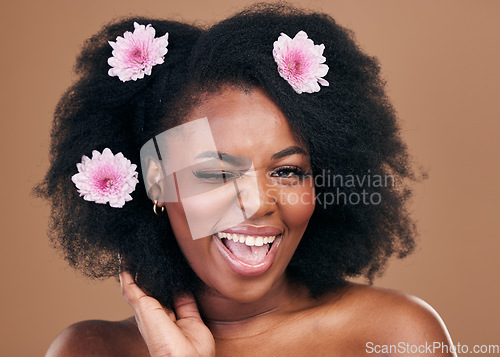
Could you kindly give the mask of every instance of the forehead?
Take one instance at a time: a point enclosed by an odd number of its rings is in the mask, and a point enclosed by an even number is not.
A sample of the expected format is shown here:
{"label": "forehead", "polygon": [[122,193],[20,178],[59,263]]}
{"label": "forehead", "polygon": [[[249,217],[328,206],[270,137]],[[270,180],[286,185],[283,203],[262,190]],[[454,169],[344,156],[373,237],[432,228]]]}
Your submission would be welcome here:
{"label": "forehead", "polygon": [[277,105],[260,89],[256,88],[246,91],[235,88],[227,88],[216,94],[211,94],[196,107],[187,118],[190,121],[207,117],[215,143],[219,149],[230,148],[236,151],[239,147],[244,148],[259,146],[280,145],[298,145],[294,135],[286,118]]}

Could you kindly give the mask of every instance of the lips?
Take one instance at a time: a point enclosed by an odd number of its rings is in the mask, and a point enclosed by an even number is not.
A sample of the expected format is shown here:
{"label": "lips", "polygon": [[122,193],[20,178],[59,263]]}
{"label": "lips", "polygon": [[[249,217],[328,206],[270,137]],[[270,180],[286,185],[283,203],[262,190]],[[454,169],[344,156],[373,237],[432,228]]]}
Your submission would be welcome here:
{"label": "lips", "polygon": [[231,228],[217,233],[212,236],[219,251],[229,266],[235,273],[247,276],[253,276],[262,274],[268,270],[274,261],[282,239],[283,231],[276,227],[265,226],[261,227],[251,226],[240,226]]}
{"label": "lips", "polygon": [[237,227],[233,227],[220,232],[226,233],[246,235],[255,236],[275,236],[279,235],[283,233],[282,229],[276,227],[266,226],[241,226]]}

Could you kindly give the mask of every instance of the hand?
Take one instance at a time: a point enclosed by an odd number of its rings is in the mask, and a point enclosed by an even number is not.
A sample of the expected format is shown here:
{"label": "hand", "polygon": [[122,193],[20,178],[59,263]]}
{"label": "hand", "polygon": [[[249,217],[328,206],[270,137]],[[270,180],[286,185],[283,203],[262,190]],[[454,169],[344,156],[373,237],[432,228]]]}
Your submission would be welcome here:
{"label": "hand", "polygon": [[194,297],[190,295],[177,299],[174,303],[175,312],[165,308],[155,299],[145,294],[136,284],[129,272],[124,271],[119,274],[123,296],[134,311],[139,330],[148,347],[150,355],[154,357],[166,357],[191,356],[204,357],[215,356],[215,341],[210,331],[201,318]]}

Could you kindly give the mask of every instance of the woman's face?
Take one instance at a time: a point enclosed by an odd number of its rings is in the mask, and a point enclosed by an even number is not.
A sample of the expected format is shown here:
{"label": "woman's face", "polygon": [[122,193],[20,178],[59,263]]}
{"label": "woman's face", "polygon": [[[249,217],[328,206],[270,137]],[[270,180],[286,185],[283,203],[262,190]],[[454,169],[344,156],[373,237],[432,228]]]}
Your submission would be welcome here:
{"label": "woman's face", "polygon": [[282,112],[259,88],[246,92],[236,89],[226,89],[221,92],[210,96],[190,114],[183,133],[170,140],[159,140],[159,146],[166,145],[166,152],[170,153],[167,161],[178,167],[184,167],[173,174],[178,202],[165,203],[174,233],[182,251],[195,272],[212,291],[234,301],[249,302],[258,300],[284,279],[284,272],[301,239],[314,209],[315,196],[309,157],[305,149],[296,139]]}

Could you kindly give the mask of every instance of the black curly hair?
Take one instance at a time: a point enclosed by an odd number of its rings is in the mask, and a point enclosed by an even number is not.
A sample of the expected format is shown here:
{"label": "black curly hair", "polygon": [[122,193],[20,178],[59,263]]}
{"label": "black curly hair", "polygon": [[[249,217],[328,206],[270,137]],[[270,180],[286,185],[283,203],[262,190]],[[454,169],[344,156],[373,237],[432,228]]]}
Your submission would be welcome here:
{"label": "black curly hair", "polygon": [[[351,33],[325,14],[305,11],[285,4],[257,4],[206,30],[183,23],[143,18],[130,18],[110,24],[86,42],[76,64],[77,81],[63,96],[55,112],[50,153],[51,165],[44,179],[34,190],[35,194],[51,200],[51,220],[49,234],[54,245],[62,251],[71,265],[93,279],[116,276],[119,270],[118,254],[125,257],[127,268],[136,278],[139,285],[166,306],[171,306],[175,295],[201,288],[203,284],[190,267],[180,250],[167,219],[155,216],[143,184],[139,183],[130,202],[120,209],[85,201],[80,197],[71,179],[82,156],[109,147],[114,153],[121,152],[134,163],[140,163],[139,151],[142,145],[153,136],[182,121],[201,96],[216,92],[225,86],[262,89],[281,109],[296,135],[309,151],[314,176],[329,174],[392,177],[394,185],[342,185],[336,187],[316,186],[318,198],[335,191],[335,195],[378,194],[380,204],[351,204],[345,200],[329,204],[317,204],[302,240],[287,269],[288,274],[306,285],[315,296],[336,288],[350,276],[365,275],[371,281],[393,254],[403,257],[413,250],[416,231],[405,204],[411,192],[408,184],[415,179],[405,144],[401,140],[395,113],[385,94],[376,59],[365,54],[358,48]],[[302,29],[318,44],[324,44],[329,71],[325,78],[331,84],[312,94],[297,94],[278,73],[272,54],[273,43],[282,32],[292,37]],[[134,21],[143,24],[151,24],[159,35],[169,32],[168,53],[163,64],[154,67],[151,75],[136,81],[121,82],[118,78],[109,76],[107,60],[112,50],[107,42],[133,29]]]}

